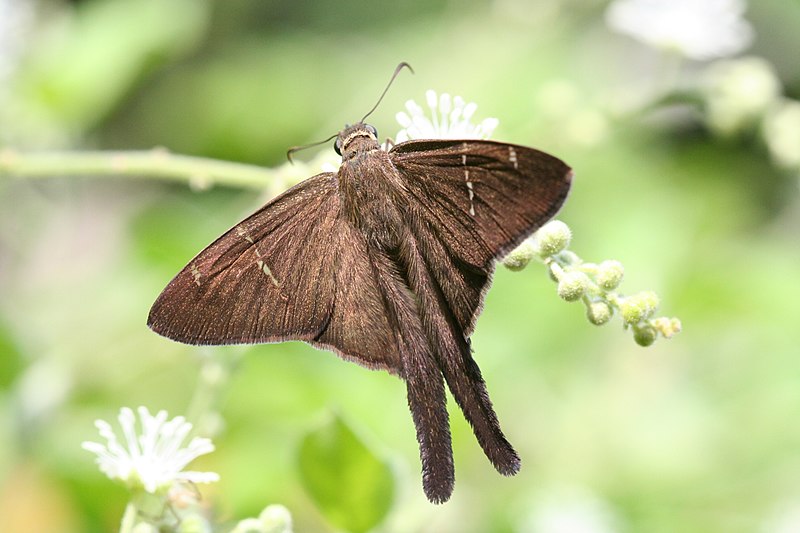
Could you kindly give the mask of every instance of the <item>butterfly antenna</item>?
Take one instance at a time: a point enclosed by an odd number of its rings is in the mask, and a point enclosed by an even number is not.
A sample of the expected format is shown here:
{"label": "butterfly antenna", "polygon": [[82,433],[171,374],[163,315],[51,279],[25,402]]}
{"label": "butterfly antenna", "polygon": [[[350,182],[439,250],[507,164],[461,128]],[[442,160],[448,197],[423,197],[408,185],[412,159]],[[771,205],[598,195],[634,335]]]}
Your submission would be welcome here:
{"label": "butterfly antenna", "polygon": [[409,64],[405,62],[401,62],[396,68],[392,76],[383,92],[376,103],[370,111],[362,118],[360,122],[363,123],[366,118],[375,111],[388,91],[397,76],[403,68],[407,68],[413,75],[414,71],[413,69]]}
{"label": "butterfly antenna", "polygon": [[[414,73],[413,69],[407,62],[401,62],[396,68],[389,82],[376,103],[373,107],[359,122],[362,123],[371,114],[375,111],[388,91],[397,76],[403,68],[408,68],[408,70]],[[299,151],[317,146],[328,142],[339,135],[336,133],[324,140],[305,145],[291,147],[287,151],[287,158],[289,162],[293,163],[292,155]]]}
{"label": "butterfly antenna", "polygon": [[320,141],[305,145],[297,146],[292,147],[287,150],[287,158],[291,164],[293,163],[292,154],[302,150],[314,147],[328,142],[335,138],[339,133],[332,135],[326,139]]}

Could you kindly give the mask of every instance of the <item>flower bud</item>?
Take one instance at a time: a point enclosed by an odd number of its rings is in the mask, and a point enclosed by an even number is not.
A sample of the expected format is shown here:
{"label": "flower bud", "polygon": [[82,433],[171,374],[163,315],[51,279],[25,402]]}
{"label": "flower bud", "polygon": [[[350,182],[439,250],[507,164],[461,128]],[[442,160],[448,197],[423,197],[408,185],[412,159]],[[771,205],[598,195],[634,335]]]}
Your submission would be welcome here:
{"label": "flower bud", "polygon": [[635,342],[641,346],[646,347],[651,345],[655,342],[656,338],[656,330],[649,324],[643,324],[645,325],[638,326],[634,328],[634,336]]}
{"label": "flower bud", "polygon": [[597,325],[602,325],[608,322],[613,314],[611,308],[605,301],[592,301],[587,307],[587,317],[592,324]]}
{"label": "flower bud", "polygon": [[519,271],[525,268],[535,254],[534,244],[528,239],[524,241],[516,248],[509,253],[502,261],[505,267],[512,271]]}
{"label": "flower bud", "polygon": [[682,326],[680,320],[676,318],[658,317],[651,322],[652,326],[665,338],[670,338],[681,331]]}
{"label": "flower bud", "polygon": [[624,273],[624,267],[619,261],[613,260],[605,260],[598,265],[596,279],[598,285],[603,289],[607,291],[616,289],[622,280]]}
{"label": "flower bud", "polygon": [[261,522],[265,533],[292,533],[292,518],[288,509],[282,505],[274,504],[266,507],[258,517]]}
{"label": "flower bud", "polygon": [[623,320],[626,324],[634,325],[651,317],[657,308],[659,303],[658,295],[651,291],[644,291],[621,300],[620,309]]}
{"label": "flower bud", "polygon": [[538,245],[538,252],[541,257],[545,258],[556,254],[568,247],[571,239],[571,231],[565,223],[557,220],[553,220],[543,226],[534,234]]}
{"label": "flower bud", "polygon": [[569,271],[564,273],[558,283],[558,287],[557,289],[559,297],[570,302],[580,299],[585,293],[588,286],[588,279],[584,273],[572,271]]}

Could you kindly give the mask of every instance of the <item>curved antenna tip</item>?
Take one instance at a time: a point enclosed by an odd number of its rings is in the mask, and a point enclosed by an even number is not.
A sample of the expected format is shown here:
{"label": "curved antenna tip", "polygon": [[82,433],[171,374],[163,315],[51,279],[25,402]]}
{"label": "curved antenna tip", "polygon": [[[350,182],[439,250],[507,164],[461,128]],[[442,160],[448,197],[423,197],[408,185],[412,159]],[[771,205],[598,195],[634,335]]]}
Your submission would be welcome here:
{"label": "curved antenna tip", "polygon": [[398,72],[403,68],[407,68],[412,74],[416,74],[414,70],[409,63],[408,63],[404,61],[399,63],[396,69],[396,73],[400,73]]}

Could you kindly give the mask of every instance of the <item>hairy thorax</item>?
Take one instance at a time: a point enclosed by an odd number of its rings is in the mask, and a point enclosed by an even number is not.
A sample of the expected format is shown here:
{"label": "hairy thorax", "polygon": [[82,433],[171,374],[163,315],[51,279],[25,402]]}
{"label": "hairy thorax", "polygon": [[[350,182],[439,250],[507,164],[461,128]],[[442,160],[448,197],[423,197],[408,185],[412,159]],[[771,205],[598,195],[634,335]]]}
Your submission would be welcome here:
{"label": "hairy thorax", "polygon": [[368,237],[370,243],[384,250],[395,250],[399,245],[404,223],[397,199],[392,191],[400,185],[400,179],[385,150],[369,147],[364,150],[359,150],[343,160],[339,183],[343,216]]}

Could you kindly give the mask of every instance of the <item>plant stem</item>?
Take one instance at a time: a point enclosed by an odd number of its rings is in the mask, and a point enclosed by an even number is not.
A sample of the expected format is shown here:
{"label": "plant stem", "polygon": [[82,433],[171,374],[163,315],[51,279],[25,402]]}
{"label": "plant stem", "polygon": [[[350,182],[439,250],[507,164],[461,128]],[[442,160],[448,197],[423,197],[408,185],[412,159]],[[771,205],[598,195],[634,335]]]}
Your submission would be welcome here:
{"label": "plant stem", "polygon": [[43,178],[57,176],[114,176],[164,179],[188,183],[199,188],[205,188],[214,185],[225,185],[235,187],[262,189],[280,177],[274,169],[205,158],[173,154],[164,149],[155,149],[143,151],[45,152],[22,152],[8,148],[0,150],[0,178],[18,177],[27,178]]}
{"label": "plant stem", "polygon": [[122,533],[132,533],[134,527],[136,523],[137,511],[138,513],[137,506],[131,500],[127,505],[124,512],[123,516],[121,520],[119,532]]}

